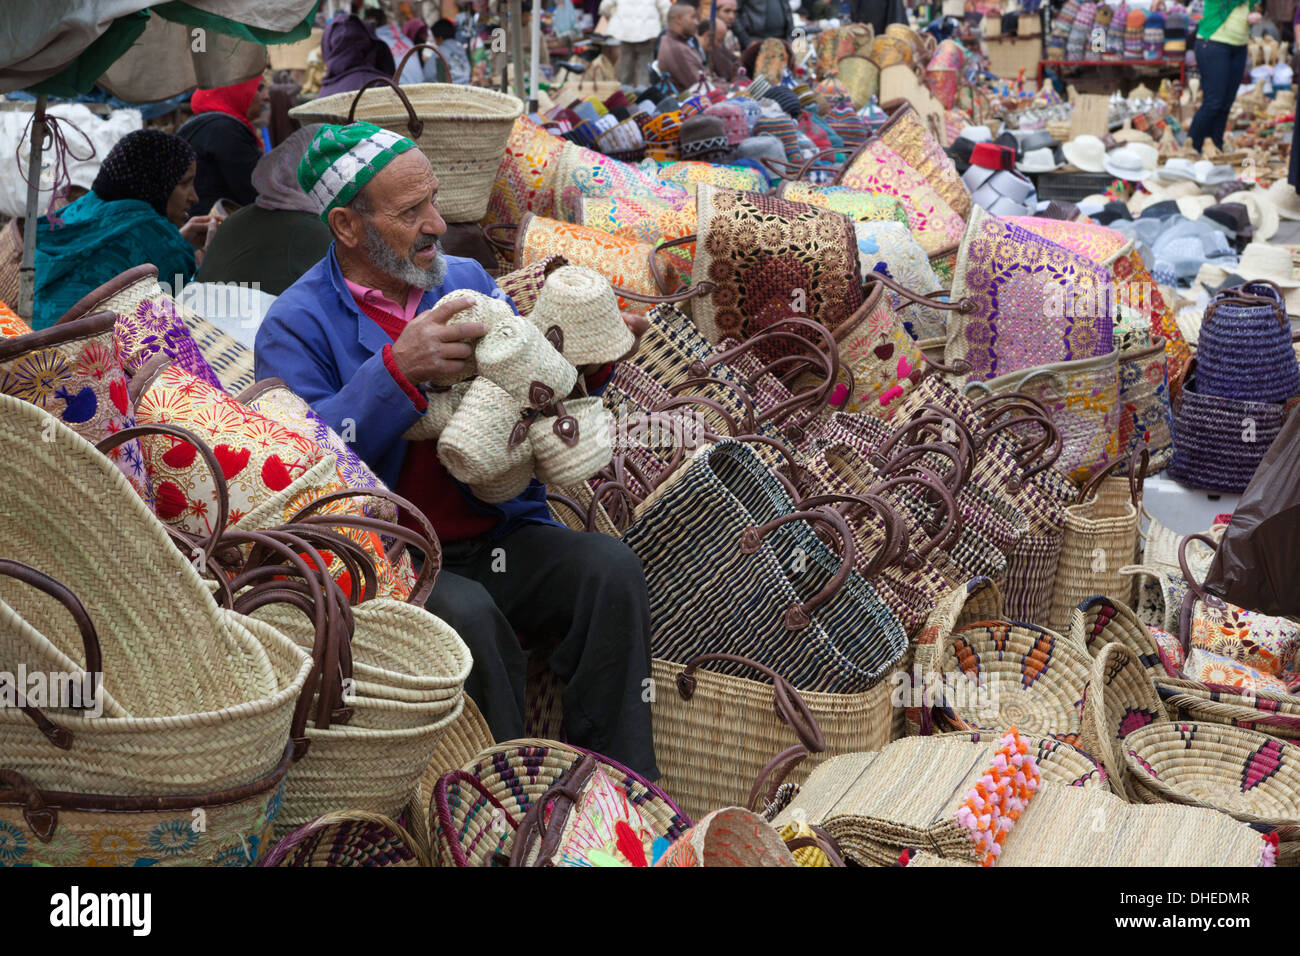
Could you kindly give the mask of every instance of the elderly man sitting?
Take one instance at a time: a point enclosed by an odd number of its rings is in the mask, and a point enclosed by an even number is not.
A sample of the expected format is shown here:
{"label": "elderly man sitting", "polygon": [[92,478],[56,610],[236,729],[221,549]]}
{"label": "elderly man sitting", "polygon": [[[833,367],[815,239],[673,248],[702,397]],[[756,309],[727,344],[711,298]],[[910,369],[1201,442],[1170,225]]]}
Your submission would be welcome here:
{"label": "elderly man sitting", "polygon": [[[428,161],[411,140],[367,123],[322,127],[298,167],[299,180],[335,237],[327,255],[279,297],[258,331],[255,352],[257,377],[279,377],[342,435],[387,484],[426,514],[442,541],[444,564],[427,608],[457,629],[475,659],[467,687],[498,741],[524,736],[525,653],[517,636],[557,644],[549,666],[564,684],[563,707],[568,740],[614,758],[651,779],[656,778],[648,699],[650,622],[644,576],[637,556],[613,537],[573,532],[550,519],[544,487],[535,481],[520,497],[496,506],[481,501],[447,473],[436,455],[436,441],[408,442],[401,437],[426,409],[426,397],[416,384],[463,371],[474,341],[487,331],[479,322],[448,326],[448,319],[471,304],[466,298],[431,306],[456,290],[475,290],[513,304],[476,261],[445,255],[438,239],[448,229],[437,208],[438,181]],[[590,385],[599,385],[606,370],[584,369]],[[632,332],[644,332],[644,319],[637,318]]]}

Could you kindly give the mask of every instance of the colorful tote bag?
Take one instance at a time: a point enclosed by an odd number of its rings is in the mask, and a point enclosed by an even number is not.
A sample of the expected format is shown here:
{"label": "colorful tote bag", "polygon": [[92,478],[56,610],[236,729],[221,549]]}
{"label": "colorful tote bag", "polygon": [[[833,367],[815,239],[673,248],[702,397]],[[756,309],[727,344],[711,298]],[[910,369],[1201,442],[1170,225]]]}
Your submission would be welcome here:
{"label": "colorful tote bag", "polygon": [[933,185],[943,199],[960,218],[969,216],[972,204],[970,194],[957,171],[953,161],[944,150],[942,145],[926,127],[920,116],[910,103],[902,102],[878,132],[879,137],[925,180]]}
{"label": "colorful tote bag", "polygon": [[507,143],[492,191],[483,225],[517,223],[527,211],[546,216],[554,215],[556,199],[555,191],[558,160],[567,142],[523,116],[516,120]]}
{"label": "colorful tote bag", "polygon": [[896,197],[866,193],[850,187],[787,181],[778,186],[777,197],[829,209],[848,216],[855,221],[886,221],[899,222],[906,226],[909,222],[906,209]]}
{"label": "colorful tote bag", "polygon": [[834,331],[842,367],[852,373],[853,390],[848,392],[848,377],[843,375],[845,398],[841,411],[885,417],[892,411],[893,403],[912,389],[925,371],[925,357],[884,294],[884,287],[877,283],[872,286],[866,300],[851,318]]}
{"label": "colorful tote bag", "polygon": [[[616,288],[647,296],[661,294],[648,264],[655,248],[651,244],[613,235],[591,228],[536,216],[529,213],[519,225],[516,237],[516,266],[527,267],[555,255],[562,255],[570,262],[594,269],[610,281]],[[619,296],[620,310],[644,314],[648,305]]]}
{"label": "colorful tote bag", "polygon": [[29,334],[33,329],[24,321],[2,301],[0,301],[0,338],[6,338]]}
{"label": "colorful tote bag", "polygon": [[966,389],[974,399],[985,389],[995,394],[1018,393],[1029,395],[1047,409],[1062,441],[1061,453],[1054,468],[1081,483],[1091,474],[1115,461],[1119,454],[1122,411],[1119,402],[1118,353],[1112,350],[1103,356],[1017,371],[986,382],[970,382]]}
{"label": "colorful tote bag", "polygon": [[715,284],[715,291],[694,301],[694,319],[707,338],[715,343],[726,337],[745,338],[794,314],[813,320],[834,331],[860,307],[864,298],[853,223],[841,214],[768,195],[728,190],[701,184],[697,193],[698,238],[691,284],[707,280]]}
{"label": "colorful tote bag", "polygon": [[[696,207],[693,202],[677,207],[653,198],[599,197],[595,198],[583,198],[577,224],[641,243],[654,245],[663,240],[677,239],[697,233]],[[664,250],[663,256],[682,274],[689,275],[693,268],[694,242]]]}
{"label": "colorful tote bag", "polygon": [[836,183],[866,192],[894,196],[904,204],[913,234],[929,255],[961,242],[965,226],[964,220],[927,180],[898,153],[878,137],[873,137],[847,162]]}
{"label": "colorful tote bag", "polygon": [[203,354],[186,321],[189,311],[164,291],[159,282],[156,266],[142,265],[125,272],[89,293],[69,310],[56,324],[62,324],[99,310],[107,310],[116,314],[115,339],[117,353],[127,374],[134,375],[154,355],[166,355],[177,365],[219,390],[223,388],[220,378]]}
{"label": "colorful tote bag", "polygon": [[[37,406],[60,420],[92,444],[136,424],[125,372],[117,356],[114,341],[115,315],[104,311],[36,332],[0,339],[0,391]],[[154,501],[138,440],[131,440],[107,453],[148,505]]]}
{"label": "colorful tote bag", "polygon": [[1151,452],[1148,473],[1159,472],[1168,466],[1173,456],[1172,414],[1170,400],[1165,341],[1157,338],[1145,348],[1119,353],[1117,363],[1120,409],[1118,443],[1120,456],[1127,460],[1139,444],[1145,444]]}
{"label": "colorful tote bag", "polygon": [[952,300],[970,299],[970,310],[955,314],[949,322],[944,364],[970,363],[970,379],[990,379],[1018,369],[1103,356],[1113,351],[1113,286],[1107,269],[1019,226],[975,207],[960,249],[952,291]]}
{"label": "colorful tote bag", "polygon": [[[325,454],[316,443],[234,400],[178,365],[167,365],[142,385],[136,414],[140,424],[174,424],[192,431],[212,449],[226,480],[230,505],[228,524],[236,524],[247,514],[287,488],[299,477],[321,461]],[[148,435],[141,440],[144,462],[154,488],[156,516],[166,524],[201,538],[215,532],[217,490],[205,463],[191,444],[168,436]]]}
{"label": "colorful tote bag", "polygon": [[716,186],[746,191],[764,191],[769,187],[765,177],[757,170],[752,168],[691,161],[669,162],[660,168],[658,177],[665,182],[683,187],[690,193],[694,194],[696,185],[703,182]]}
{"label": "colorful tote bag", "polygon": [[[336,458],[336,475],[342,488],[387,490],[384,484],[350,446],[311,409],[307,403],[278,379],[269,379],[257,383],[237,397],[238,402],[314,442]],[[390,500],[379,498],[358,498],[361,514],[394,522],[398,520],[395,506]]]}
{"label": "colorful tote bag", "polygon": [[671,205],[680,206],[690,202],[690,196],[685,188],[676,184],[666,183],[647,174],[636,167],[569,142],[560,156],[556,175],[557,191],[557,209],[566,221],[575,221],[580,208],[580,200],[584,197],[605,197],[610,196],[655,198]]}
{"label": "colorful tote bag", "polygon": [[[854,223],[860,267],[864,277],[876,273],[889,277],[912,292],[928,296],[943,290],[931,266],[928,257],[905,226],[896,222],[867,221]],[[912,301],[891,290],[886,290],[890,301],[912,338],[922,341],[945,337],[947,329],[947,319],[944,312]]]}

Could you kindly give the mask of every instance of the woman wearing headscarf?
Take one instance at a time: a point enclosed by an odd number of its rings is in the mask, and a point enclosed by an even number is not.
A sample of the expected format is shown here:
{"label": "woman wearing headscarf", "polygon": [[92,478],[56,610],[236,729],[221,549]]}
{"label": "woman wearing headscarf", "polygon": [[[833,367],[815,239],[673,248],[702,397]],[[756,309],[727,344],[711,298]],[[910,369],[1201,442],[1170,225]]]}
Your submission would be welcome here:
{"label": "woman wearing headscarf", "polygon": [[56,224],[43,216],[37,222],[33,329],[49,327],[85,294],[130,268],[148,263],[157,266],[160,282],[188,281],[195,271],[196,251],[204,245],[212,219],[207,216],[188,218],[186,211],[194,204],[196,166],[194,150],[182,138],[159,131],[145,129],[127,134],[109,151],[88,193],[59,211]]}
{"label": "woman wearing headscarf", "polygon": [[242,206],[254,201],[255,193],[251,181],[252,170],[263,155],[262,140],[253,122],[261,118],[267,107],[268,100],[262,76],[258,75],[239,84],[206,90],[196,90],[191,99],[191,108],[195,115],[177,130],[177,135],[191,144],[197,156],[197,175],[195,185],[198,200],[190,212],[194,215],[206,214],[218,199],[232,200]]}
{"label": "woman wearing headscarf", "polygon": [[396,64],[388,45],[373,35],[364,23],[354,15],[332,19],[326,26],[322,36],[321,55],[328,72],[319,92],[321,97],[339,93],[359,90],[370,80],[378,77],[391,79],[396,69]]}
{"label": "woman wearing headscarf", "polygon": [[314,124],[295,131],[286,141],[262,158],[253,172],[253,184],[257,193],[255,202],[238,210],[225,221],[207,248],[197,281],[258,283],[261,291],[278,296],[327,253],[332,237],[329,227],[321,221],[314,206],[303,191],[297,178],[297,166],[321,124]]}

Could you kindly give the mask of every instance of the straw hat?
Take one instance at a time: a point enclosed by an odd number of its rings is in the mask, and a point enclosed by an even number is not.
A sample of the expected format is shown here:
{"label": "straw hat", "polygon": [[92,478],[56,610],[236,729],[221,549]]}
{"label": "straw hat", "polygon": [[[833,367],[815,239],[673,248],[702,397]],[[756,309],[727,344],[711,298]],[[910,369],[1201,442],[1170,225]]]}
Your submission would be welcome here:
{"label": "straw hat", "polygon": [[[445,323],[449,326],[470,322],[480,322],[490,330],[497,321],[510,318],[513,314],[509,306],[502,301],[472,290],[462,290],[444,296],[433,306],[436,308],[449,301],[467,299],[472,301],[472,305],[454,316]],[[475,358],[471,357],[466,363],[463,373],[459,376],[440,376],[430,379],[431,384],[442,386],[449,386],[478,374]]]}
{"label": "straw hat", "polygon": [[1292,221],[1300,220],[1300,195],[1286,180],[1277,180],[1266,192],[1280,218]]}
{"label": "straw hat", "polygon": [[594,270],[581,266],[562,266],[548,276],[530,318],[553,346],[574,366],[610,363],[627,354],[635,343],[635,337],[624,321],[609,280]]}
{"label": "straw hat", "polygon": [[1021,173],[1041,173],[1054,171],[1062,165],[1056,161],[1054,151],[1050,148],[1041,148],[1027,151],[1024,155],[1023,159],[1016,167]]}
{"label": "straw hat", "polygon": [[1148,133],[1141,130],[1137,130],[1126,124],[1124,127],[1116,131],[1112,134],[1117,141],[1122,144],[1142,144],[1150,146],[1155,146],[1155,139]]}
{"label": "straw hat", "polygon": [[1204,210],[1214,203],[1213,197],[1202,195],[1180,197],[1176,202],[1179,212],[1188,219],[1195,220],[1200,218]]}
{"label": "straw hat", "polygon": [[600,398],[580,398],[564,403],[564,411],[577,425],[566,428],[564,418],[543,417],[535,422],[529,430],[538,479],[545,483],[566,486],[586,480],[608,465],[612,458],[612,421]]}
{"label": "straw hat", "polygon": [[1106,150],[1104,145],[1098,137],[1087,135],[1081,135],[1066,143],[1062,148],[1066,161],[1083,171],[1098,173],[1105,171]]}
{"label": "straw hat", "polygon": [[543,406],[568,395],[576,385],[577,371],[554,347],[530,319],[512,314],[498,319],[489,332],[477,344],[475,353],[481,374],[510,395],[517,407],[528,405]]}
{"label": "straw hat", "polygon": [[[1290,252],[1284,247],[1261,242],[1252,242],[1245,247],[1238,264],[1232,271],[1248,281],[1266,280],[1275,283],[1283,290],[1287,312],[1294,315],[1300,314],[1300,278],[1296,277]],[[1215,288],[1223,283],[1229,275],[1229,269],[1207,263],[1196,273],[1196,282],[1209,288]]]}
{"label": "straw hat", "polygon": [[1155,171],[1157,157],[1152,149],[1152,155],[1146,155],[1133,147],[1121,147],[1104,154],[1103,165],[1106,172],[1122,180],[1133,182],[1141,182],[1151,177]]}
{"label": "straw hat", "polygon": [[440,436],[437,451],[440,460],[454,478],[471,485],[480,485],[500,479],[505,473],[518,471],[525,463],[531,468],[533,450],[527,441],[509,446],[512,432],[518,419],[518,403],[507,393],[481,375],[471,383],[461,402]]}
{"label": "straw hat", "polygon": [[1234,192],[1224,197],[1220,202],[1227,203],[1240,203],[1246,206],[1249,216],[1251,225],[1255,227],[1255,239],[1261,242],[1267,242],[1279,229],[1279,213],[1267,192],[1257,189],[1255,190]]}

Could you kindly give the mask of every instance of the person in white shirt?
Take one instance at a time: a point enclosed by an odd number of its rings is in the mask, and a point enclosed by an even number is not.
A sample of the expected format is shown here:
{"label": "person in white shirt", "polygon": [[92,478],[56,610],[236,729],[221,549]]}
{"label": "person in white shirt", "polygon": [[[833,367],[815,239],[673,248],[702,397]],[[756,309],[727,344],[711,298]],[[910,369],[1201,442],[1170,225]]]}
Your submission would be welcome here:
{"label": "person in white shirt", "polygon": [[654,58],[656,40],[663,28],[670,5],[670,0],[604,0],[600,7],[600,16],[609,18],[607,34],[619,41],[617,69],[618,81],[625,87],[641,88],[649,84],[649,67]]}

